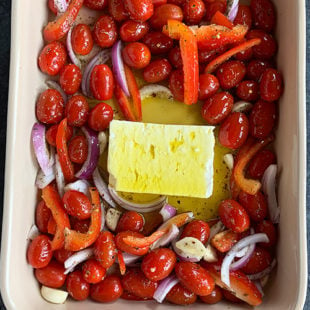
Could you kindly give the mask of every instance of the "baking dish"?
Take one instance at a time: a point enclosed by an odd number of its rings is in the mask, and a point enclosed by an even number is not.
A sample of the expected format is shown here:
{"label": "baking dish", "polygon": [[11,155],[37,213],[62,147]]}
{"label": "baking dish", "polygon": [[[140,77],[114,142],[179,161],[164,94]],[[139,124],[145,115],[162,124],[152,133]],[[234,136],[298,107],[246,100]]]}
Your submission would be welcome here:
{"label": "baking dish", "polygon": [[[122,310],[128,308],[128,302],[121,300],[116,303],[101,305],[88,301],[81,303],[70,301],[63,305],[50,305],[42,299],[31,266],[27,264],[25,255],[28,242],[26,236],[33,222],[35,204],[37,200],[37,193],[34,183],[37,168],[30,142],[30,132],[35,118],[34,107],[37,96],[44,84],[44,77],[37,68],[37,55],[43,44],[40,32],[47,19],[46,1],[34,0],[30,3],[24,0],[15,0],[12,4],[12,31],[11,64],[6,163],[5,190],[1,258],[1,293],[8,309],[94,309],[101,308]],[[275,145],[280,171],[280,179],[278,191],[279,202],[281,209],[280,235],[278,247],[278,267],[269,285],[261,309],[302,309],[305,299],[307,283],[307,265],[305,213],[306,168],[305,87],[305,4],[303,0],[274,0],[278,13],[277,37],[279,42],[278,65],[284,76],[285,82],[285,92],[280,103],[280,121]],[[138,310],[151,308],[168,309],[172,305],[160,305],[153,302],[131,304]],[[207,308],[214,309],[239,309],[243,306],[221,303]],[[195,309],[205,308],[204,304],[195,304]]]}

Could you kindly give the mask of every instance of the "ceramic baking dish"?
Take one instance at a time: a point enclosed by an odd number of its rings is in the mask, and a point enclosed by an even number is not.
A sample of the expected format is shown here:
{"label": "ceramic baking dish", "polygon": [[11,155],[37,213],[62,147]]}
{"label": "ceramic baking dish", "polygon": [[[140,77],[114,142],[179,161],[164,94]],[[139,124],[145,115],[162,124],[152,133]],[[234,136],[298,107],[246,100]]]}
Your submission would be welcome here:
{"label": "ceramic baking dish", "polygon": [[[30,143],[30,132],[35,119],[34,107],[37,96],[44,84],[44,77],[37,68],[37,56],[43,43],[40,31],[47,20],[47,12],[46,1],[36,0],[12,0],[12,36],[10,86],[8,118],[5,189],[1,258],[1,292],[7,308],[12,309],[40,310],[45,309],[101,309],[122,310],[134,305],[136,310],[174,308],[170,305],[160,305],[153,302],[130,304],[122,300],[112,304],[99,305],[90,301],[80,302],[69,301],[63,305],[53,305],[46,302],[41,298],[38,284],[34,277],[32,267],[26,262],[27,234],[34,220],[34,209],[37,199],[37,191],[34,185],[37,167]],[[278,65],[284,76],[285,82],[285,92],[280,103],[280,121],[275,145],[280,171],[280,179],[278,191],[279,203],[281,207],[281,217],[278,249],[278,266],[265,296],[261,309],[302,309],[305,299],[307,283],[306,221],[305,191],[306,187],[306,137],[305,117],[306,113],[305,98],[305,0],[274,0],[278,13],[277,36],[279,44]],[[240,305],[222,304],[207,307],[209,309],[240,309]],[[207,306],[196,304],[190,308],[203,309]]]}

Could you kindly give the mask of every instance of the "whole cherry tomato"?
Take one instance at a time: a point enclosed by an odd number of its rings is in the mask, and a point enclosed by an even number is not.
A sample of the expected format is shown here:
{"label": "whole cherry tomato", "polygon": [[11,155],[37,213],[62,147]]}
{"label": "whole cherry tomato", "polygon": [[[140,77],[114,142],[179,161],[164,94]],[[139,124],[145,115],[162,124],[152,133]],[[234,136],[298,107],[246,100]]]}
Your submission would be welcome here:
{"label": "whole cherry tomato", "polygon": [[75,95],[70,98],[67,103],[65,109],[65,114],[67,118],[68,124],[75,127],[79,127],[83,126],[86,122],[88,117],[89,107],[88,103],[85,97],[81,95]]}
{"label": "whole cherry tomato", "polygon": [[[56,124],[49,127],[49,128],[46,132],[46,139],[49,144],[53,146],[56,146],[56,137],[58,128],[58,124]],[[69,127],[68,125],[66,135],[67,140],[68,142],[71,138],[73,134],[73,129],[70,125]]]}
{"label": "whole cherry tomato", "polygon": [[274,153],[272,151],[268,150],[262,150],[255,155],[251,161],[248,167],[248,173],[251,178],[258,179],[262,178],[263,175],[265,171],[269,166],[269,165],[277,163],[276,162],[276,157]]}
{"label": "whole cherry tomato", "polygon": [[94,245],[94,253],[95,257],[103,267],[107,269],[111,267],[115,261],[117,253],[117,252],[114,240],[114,236],[108,231],[102,231],[99,236]]}
{"label": "whole cherry tomato", "polygon": [[204,100],[210,97],[216,93],[218,91],[219,87],[219,82],[215,75],[209,74],[201,74],[199,77],[199,98],[200,100]]}
{"label": "whole cherry tomato", "polygon": [[130,231],[124,231],[118,233],[115,238],[115,241],[117,249],[121,251],[135,255],[144,255],[148,252],[149,248],[148,246],[143,248],[133,247],[130,246],[126,244],[123,240],[125,238],[129,236],[140,237],[144,237],[141,233]]}
{"label": "whole cherry tomato", "polygon": [[116,42],[117,38],[117,28],[114,19],[110,16],[106,15],[102,15],[96,22],[94,26],[93,35],[95,41],[100,47],[105,48],[110,47]]}
{"label": "whole cherry tomato", "polygon": [[69,215],[73,216],[79,219],[85,219],[90,218],[92,211],[92,206],[87,196],[84,194],[78,191],[73,190],[69,190],[64,194],[63,199],[64,207]]}
{"label": "whole cherry tomato", "polygon": [[151,55],[149,48],[144,44],[139,42],[132,42],[125,46],[125,47],[122,52],[124,62],[129,66],[136,69],[140,69],[144,68],[150,63]]}
{"label": "whole cherry tomato", "polygon": [[40,268],[35,270],[35,276],[39,283],[40,283],[45,286],[47,286],[53,288],[59,288],[63,286],[64,284],[66,279],[66,275],[64,274],[65,270],[62,264],[59,263],[55,261],[51,261],[48,265],[43,268]]}
{"label": "whole cherry tomato", "polygon": [[80,270],[76,270],[68,275],[68,276],[66,284],[67,290],[71,297],[76,300],[81,301],[87,299],[90,293],[90,284],[84,279],[81,271]]}
{"label": "whole cherry tomato", "polygon": [[82,269],[83,278],[89,283],[93,284],[98,283],[103,280],[106,274],[106,269],[99,264],[99,262],[94,259],[89,259],[83,264]]}
{"label": "whole cherry tomato", "polygon": [[205,17],[206,21],[210,21],[214,14],[218,11],[219,11],[224,14],[225,14],[227,6],[227,1],[225,0],[216,0],[212,2],[207,1],[206,6],[206,13]]}
{"label": "whole cherry tomato", "polygon": [[49,208],[48,208],[43,200],[41,200],[37,205],[36,210],[36,214],[35,216],[36,220],[36,224],[40,232],[45,233],[47,233],[47,228],[48,222],[52,214]]}
{"label": "whole cherry tomato", "polygon": [[[253,52],[252,48],[248,48],[248,49],[242,51],[238,53],[234,56],[237,59],[235,60],[244,61],[248,61],[252,59],[253,57]],[[236,43],[236,45],[238,45],[241,43]]]}
{"label": "whole cherry tomato", "polygon": [[239,4],[238,11],[236,16],[233,22],[236,26],[238,24],[245,25],[250,29],[252,25],[252,16],[251,11],[249,6],[245,5]]}
{"label": "whole cherry tomato", "polygon": [[179,69],[183,67],[182,57],[181,56],[181,52],[179,47],[173,47],[169,52],[168,58],[170,62],[175,68]]}
{"label": "whole cherry tomato", "polygon": [[72,229],[73,229],[81,233],[87,233],[89,229],[90,221],[89,219],[82,220],[78,220],[77,218],[72,217],[71,220],[71,225]]}
{"label": "whole cherry tomato", "polygon": [[203,18],[206,13],[206,8],[204,2],[201,0],[187,0],[183,8],[185,22],[189,24],[199,24]]}
{"label": "whole cherry tomato", "polygon": [[260,95],[263,100],[268,101],[275,101],[279,99],[283,91],[283,81],[282,76],[277,70],[273,69],[266,69],[262,75],[261,77],[260,86]]}
{"label": "whole cherry tomato", "polygon": [[199,49],[198,52],[199,63],[202,64],[206,64],[213,60],[214,59],[220,54],[221,54],[226,51],[227,47],[223,46],[216,49],[209,50]]}
{"label": "whole cherry tomato", "polygon": [[171,250],[167,248],[159,248],[152,251],[145,256],[142,261],[141,268],[144,274],[149,280],[154,281],[158,281],[163,279],[167,277],[173,270],[177,260],[175,253]]}
{"label": "whole cherry tomato", "polygon": [[264,233],[268,236],[269,242],[267,243],[259,243],[260,246],[266,248],[270,248],[274,247],[277,241],[277,233],[276,229],[274,225],[271,221],[267,220],[265,220],[260,222],[255,225],[255,232],[258,233]]}
{"label": "whole cherry tomato", "polygon": [[100,64],[102,65],[96,65],[93,69],[91,73],[90,80],[90,88],[94,96],[97,100],[107,100],[111,99],[113,95],[114,85],[114,79],[113,74],[110,68],[106,65],[104,64]]}
{"label": "whole cherry tomato", "polygon": [[149,19],[153,14],[154,9],[153,5],[152,0],[124,0],[124,5],[129,14],[130,18],[137,21],[141,21],[143,22]]}
{"label": "whole cherry tomato", "polygon": [[67,94],[71,95],[77,92],[80,86],[82,79],[82,74],[80,68],[73,64],[69,64],[67,65],[66,65],[61,69],[60,74],[59,81],[62,88],[65,92]]}
{"label": "whole cherry tomato", "polygon": [[125,9],[124,2],[123,0],[108,0],[109,6],[109,14],[113,17],[115,21],[120,22],[128,19],[129,17],[127,10]]}
{"label": "whole cherry tomato", "polygon": [[68,148],[69,157],[71,161],[78,164],[82,164],[86,161],[88,153],[88,144],[86,139],[85,136],[79,135],[78,135],[71,139],[69,143]]}
{"label": "whole cherry tomato", "polygon": [[90,111],[88,120],[88,124],[90,128],[96,131],[101,131],[106,129],[109,125],[113,118],[113,110],[110,105],[107,104],[103,102],[98,104]]}
{"label": "whole cherry tomato", "polygon": [[152,298],[142,298],[137,296],[132,293],[125,291],[124,291],[121,297],[122,299],[126,300],[137,301],[152,300]]}
{"label": "whole cherry tomato", "polygon": [[42,268],[47,266],[50,262],[52,258],[52,253],[51,244],[49,238],[45,235],[40,235],[38,236],[32,240],[28,247],[27,252],[27,257],[29,264],[31,264],[33,268]]}
{"label": "whole cherry tomato", "polygon": [[222,300],[223,296],[222,290],[217,286],[215,286],[214,290],[209,295],[205,296],[200,296],[200,300],[205,303],[208,304],[215,304]]}
{"label": "whole cherry tomato", "polygon": [[154,7],[156,7],[167,3],[167,0],[152,0]]}
{"label": "whole cherry tomato", "polygon": [[168,77],[171,72],[172,68],[168,60],[166,59],[159,59],[152,61],[148,66],[144,68],[143,75],[144,80],[149,83],[157,83],[164,80]]}
{"label": "whole cherry tomato", "polygon": [[148,23],[144,22],[139,22],[131,20],[128,20],[123,23],[119,31],[122,41],[127,42],[134,42],[139,40],[143,38],[145,34],[149,32],[149,27]]}
{"label": "whole cherry tomato", "polygon": [[169,82],[169,87],[174,97],[174,99],[183,102],[184,100],[184,79],[183,70],[181,69],[173,71],[172,72],[170,75]]}
{"label": "whole cherry tomato", "polygon": [[272,63],[268,61],[258,60],[253,60],[249,62],[247,66],[247,76],[248,78],[257,82],[259,82],[264,71],[268,68],[272,68]]}
{"label": "whole cherry tomato", "polygon": [[191,291],[189,290],[179,283],[178,283],[170,290],[165,299],[171,303],[179,305],[189,305],[195,303],[197,299],[197,295]]}
{"label": "whole cherry tomato", "polygon": [[52,75],[57,75],[66,62],[67,56],[66,50],[63,44],[55,41],[55,42],[50,43],[45,46],[40,53],[39,58],[38,60],[41,71],[49,75],[54,76]]}
{"label": "whole cherry tomato", "polygon": [[84,5],[89,8],[95,10],[102,10],[107,6],[108,2],[107,0],[84,0]]}
{"label": "whole cherry tomato", "polygon": [[181,235],[180,239],[187,237],[191,237],[195,238],[199,240],[204,244],[208,241],[210,233],[210,229],[208,224],[205,222],[201,220],[194,220],[186,225]]}
{"label": "whole cherry tomato", "polygon": [[86,55],[90,53],[93,47],[93,40],[90,28],[88,25],[84,24],[78,24],[73,28],[72,33],[71,40],[73,51],[77,54],[82,55]]}
{"label": "whole cherry tomato", "polygon": [[227,117],[223,122],[220,127],[218,138],[220,143],[224,146],[232,149],[236,149],[243,145],[247,138],[249,130],[249,122],[245,114],[237,112],[234,112]]}
{"label": "whole cherry tomato", "polygon": [[244,64],[240,61],[236,60],[230,60],[221,65],[217,71],[217,77],[219,81],[221,88],[225,89],[229,89],[236,86],[237,85],[242,81],[246,73],[246,68]]}
{"label": "whole cherry tomato", "polygon": [[268,250],[265,249],[258,246],[256,246],[256,247],[253,254],[250,258],[246,265],[241,268],[242,271],[247,274],[253,274],[261,272],[268,267],[271,263],[272,259],[270,254]]}
{"label": "whole cherry tomato", "polygon": [[224,225],[228,228],[237,233],[241,233],[249,229],[250,223],[250,219],[246,211],[239,203],[234,200],[228,199],[229,200],[224,200],[220,203],[218,211],[221,220]]}
{"label": "whole cherry tomato", "polygon": [[109,275],[102,281],[98,283],[91,286],[91,290],[90,295],[92,299],[98,302],[102,302],[102,303],[115,301],[116,300],[123,294],[123,289],[120,278],[118,276],[114,275]]}
{"label": "whole cherry tomato", "polygon": [[183,14],[182,10],[179,6],[172,4],[165,4],[158,6],[154,11],[154,13],[149,22],[153,29],[156,29],[161,31],[164,25],[165,26],[166,25],[168,20],[171,19],[181,21],[183,20]]}
{"label": "whole cherry tomato", "polygon": [[175,4],[176,5],[181,6],[181,7],[185,4],[186,0],[167,0],[167,3]]}
{"label": "whole cherry tomato", "polygon": [[244,80],[237,86],[236,93],[239,98],[246,101],[254,101],[258,99],[258,87],[259,89],[257,82],[249,80]]}
{"label": "whole cherry tomato", "polygon": [[273,3],[269,0],[252,0],[250,6],[254,22],[255,29],[256,28],[261,29],[267,32],[271,32],[274,30],[276,23],[276,14],[275,9]]}
{"label": "whole cherry tomato", "polygon": [[126,211],[121,217],[118,223],[116,228],[116,232],[127,231],[131,231],[138,232],[142,231],[145,222],[144,217],[140,214],[134,211]]}
{"label": "whole cherry tomato", "polygon": [[173,47],[173,40],[161,32],[150,32],[145,35],[143,39],[143,43],[147,45],[152,55],[156,55],[166,53]]}
{"label": "whole cherry tomato", "polygon": [[46,124],[55,124],[59,122],[60,122],[63,117],[64,113],[64,101],[62,95],[57,90],[53,89],[48,89],[43,92],[40,95],[36,105],[36,115],[39,121]]}
{"label": "whole cherry tomato", "polygon": [[55,250],[53,254],[54,254],[54,257],[59,263],[64,264],[64,262],[73,254],[75,253],[72,251],[67,250],[64,248],[60,248],[62,249]]}

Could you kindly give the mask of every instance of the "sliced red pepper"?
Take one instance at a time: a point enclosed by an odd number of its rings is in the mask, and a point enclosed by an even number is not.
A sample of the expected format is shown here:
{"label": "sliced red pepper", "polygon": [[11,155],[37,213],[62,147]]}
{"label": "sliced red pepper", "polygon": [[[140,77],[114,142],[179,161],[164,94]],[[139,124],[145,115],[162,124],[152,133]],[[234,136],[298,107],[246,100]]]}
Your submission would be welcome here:
{"label": "sliced red pepper", "polygon": [[86,248],[95,242],[98,237],[100,233],[101,223],[101,213],[100,198],[97,189],[93,187],[89,189],[91,197],[92,205],[93,208],[91,216],[91,222],[87,233],[81,233],[77,231],[68,229],[65,230],[65,249],[71,251],[78,251],[82,249]]}
{"label": "sliced red pepper", "polygon": [[67,122],[67,118],[64,118],[59,124],[58,126],[56,138],[56,142],[57,152],[62,171],[66,180],[66,181],[70,182],[74,180],[74,169],[69,157],[67,145],[67,133],[68,127]]}
{"label": "sliced red pepper", "polygon": [[42,197],[46,205],[51,211],[54,219],[56,223],[56,231],[53,239],[51,243],[52,249],[53,250],[61,249],[63,247],[65,239],[64,233],[65,229],[70,229],[70,223],[69,218],[63,206],[62,201],[56,189],[51,185],[49,185],[42,189]]}
{"label": "sliced red pepper", "polygon": [[47,230],[48,234],[55,235],[57,229],[57,225],[56,222],[52,216],[51,216],[48,221]]}
{"label": "sliced red pepper", "polygon": [[237,54],[261,43],[261,41],[259,38],[255,38],[250,40],[240,44],[241,45],[236,46],[222,54],[210,62],[207,66],[205,70],[205,73],[211,73],[215,71],[219,65],[220,65],[228,60],[228,59]]}
{"label": "sliced red pepper", "polygon": [[121,251],[118,251],[117,258],[118,256],[118,261],[121,275],[124,275],[126,272],[126,267],[123,255]]}
{"label": "sliced red pepper", "polygon": [[44,39],[49,42],[59,40],[64,37],[66,33],[67,33],[74,23],[83,4],[84,0],[72,0],[66,11],[61,15],[58,16],[56,20],[53,21],[48,23],[43,32]]}
{"label": "sliced red pepper", "polygon": [[237,243],[239,239],[238,237],[238,233],[234,232],[230,230],[225,230],[227,231],[220,232],[214,236],[211,240],[211,245],[216,248],[219,252],[223,253],[227,252],[231,249],[233,245]]}
{"label": "sliced red pepper", "polygon": [[211,19],[210,24],[212,24],[224,26],[230,29],[231,29],[235,26],[234,25],[224,14],[219,11],[217,11],[213,16]]}

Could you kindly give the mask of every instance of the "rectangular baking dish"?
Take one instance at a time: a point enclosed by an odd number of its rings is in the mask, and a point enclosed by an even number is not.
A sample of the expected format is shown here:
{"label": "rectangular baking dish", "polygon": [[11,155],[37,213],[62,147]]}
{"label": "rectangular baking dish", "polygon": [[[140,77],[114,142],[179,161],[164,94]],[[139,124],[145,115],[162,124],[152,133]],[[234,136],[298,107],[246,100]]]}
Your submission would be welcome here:
{"label": "rectangular baking dish", "polygon": [[[29,310],[54,309],[102,309],[122,310],[132,306],[137,310],[154,309],[170,309],[172,305],[160,305],[153,302],[143,303],[139,302],[131,303],[121,300],[113,304],[100,305],[90,301],[82,302],[69,301],[63,305],[53,305],[46,302],[41,298],[38,285],[33,275],[33,270],[26,260],[27,234],[34,220],[34,209],[37,199],[37,191],[34,185],[37,168],[30,141],[30,132],[35,119],[34,107],[37,96],[43,88],[45,78],[37,68],[37,56],[43,44],[40,30],[47,21],[46,1],[38,0],[29,1],[23,0],[14,0],[12,4],[12,31],[11,62],[6,161],[4,207],[1,258],[1,292],[7,309]],[[280,171],[280,180],[278,190],[279,203],[281,208],[281,220],[279,229],[278,260],[277,269],[259,309],[298,309],[302,309],[305,300],[307,284],[306,219],[305,193],[306,189],[306,151],[305,62],[305,0],[274,0],[278,13],[277,36],[279,44],[278,65],[284,76],[285,84],[285,91],[280,103],[280,121],[275,145]],[[239,309],[243,306],[222,303],[207,308],[211,310],[221,309]],[[204,309],[206,305],[196,304],[190,308]]]}

